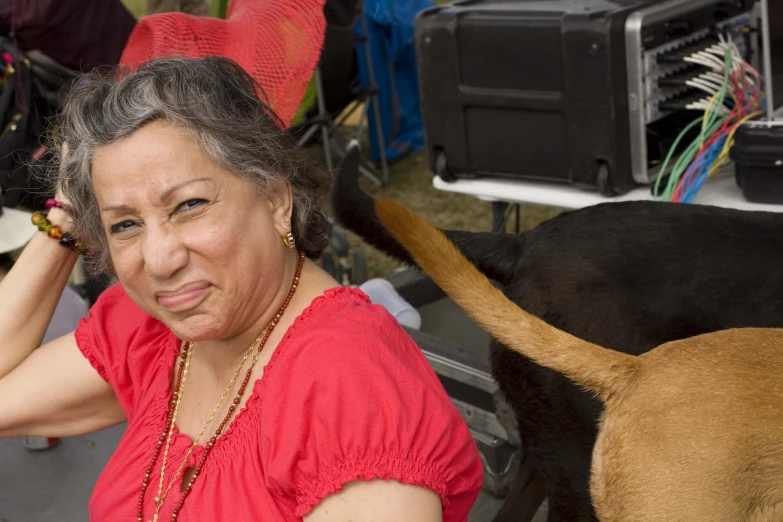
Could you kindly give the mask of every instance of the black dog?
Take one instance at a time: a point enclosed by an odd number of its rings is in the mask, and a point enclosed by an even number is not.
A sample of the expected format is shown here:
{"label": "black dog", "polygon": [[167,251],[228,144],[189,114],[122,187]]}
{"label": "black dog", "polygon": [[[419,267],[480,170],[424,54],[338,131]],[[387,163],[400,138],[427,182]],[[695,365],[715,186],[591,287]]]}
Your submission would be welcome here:
{"label": "black dog", "polygon": [[[783,327],[783,215],[763,212],[746,212],[705,206],[649,202],[606,203],[560,215],[521,235],[461,232],[453,231],[445,233],[485,275],[501,284],[505,294],[519,306],[556,327],[585,340],[626,353],[639,354],[670,341],[718,330],[739,327]],[[600,404],[561,375],[537,365],[493,340],[491,344],[492,372],[515,412],[527,457],[544,482],[549,502],[549,521],[595,521],[587,484]],[[344,168],[338,177],[332,197],[336,218],[378,250],[412,265],[408,252],[377,222],[372,199],[360,190],[355,169]]]}

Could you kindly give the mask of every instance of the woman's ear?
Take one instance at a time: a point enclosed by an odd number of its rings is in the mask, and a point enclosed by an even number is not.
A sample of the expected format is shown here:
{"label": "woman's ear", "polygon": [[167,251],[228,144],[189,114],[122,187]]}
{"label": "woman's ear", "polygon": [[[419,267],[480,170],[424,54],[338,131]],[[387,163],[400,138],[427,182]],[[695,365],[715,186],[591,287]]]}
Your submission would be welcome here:
{"label": "woman's ear", "polygon": [[292,188],[289,182],[279,182],[274,184],[270,192],[268,201],[269,201],[271,213],[278,233],[281,237],[285,237],[290,230],[290,226],[292,219],[293,203]]}

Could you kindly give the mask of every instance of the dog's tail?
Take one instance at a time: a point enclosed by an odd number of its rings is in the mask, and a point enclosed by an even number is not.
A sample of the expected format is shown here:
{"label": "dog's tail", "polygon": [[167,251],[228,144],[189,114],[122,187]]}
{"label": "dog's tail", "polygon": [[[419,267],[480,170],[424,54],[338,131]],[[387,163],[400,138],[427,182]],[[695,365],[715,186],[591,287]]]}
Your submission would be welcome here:
{"label": "dog's tail", "polygon": [[[378,220],[374,207],[374,200],[361,190],[358,182],[360,155],[358,143],[350,143],[337,174],[332,194],[332,205],[336,217],[343,226],[360,236],[365,242],[391,257],[408,264],[415,265],[414,261],[403,246],[391,235]],[[480,271],[493,280],[506,284],[512,279],[516,262],[521,256],[525,237],[506,234],[463,232],[464,231],[443,231],[447,236]]]}
{"label": "dog's tail", "polygon": [[447,237],[423,218],[398,203],[388,200],[377,200],[375,210],[381,222],[410,253],[421,268],[459,305],[491,334],[506,346],[528,357],[538,364],[556,370],[581,385],[595,392],[604,401],[622,390],[636,371],[640,363],[639,358],[598,346],[570,335],[529,314],[514,304],[467,260]]}

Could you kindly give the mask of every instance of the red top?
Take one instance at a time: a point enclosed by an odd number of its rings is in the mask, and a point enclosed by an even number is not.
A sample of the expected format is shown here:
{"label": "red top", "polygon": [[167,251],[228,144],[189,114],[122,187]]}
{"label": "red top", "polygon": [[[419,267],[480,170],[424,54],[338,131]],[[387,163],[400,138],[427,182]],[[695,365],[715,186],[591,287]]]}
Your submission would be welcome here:
{"label": "red top", "polygon": [[[483,482],[482,469],[474,440],[419,348],[385,309],[374,304],[359,290],[336,288],[315,299],[287,331],[244,406],[214,446],[179,515],[180,522],[260,520],[299,521],[322,499],[352,480],[391,479],[432,489],[442,497],[444,522],[465,521]],[[118,284],[104,292],[75,332],[78,346],[103,378],[111,384],[128,419],[127,430],[95,486],[89,509],[91,522],[135,520],[142,479],[162,430],[171,394],[170,381],[180,342],[166,326],[143,312]],[[168,463],[181,463],[192,441],[185,434],[174,433]],[[162,456],[157,461],[145,499],[144,520],[151,518]],[[179,496],[179,479],[162,510],[160,520],[168,521]],[[198,446],[185,466],[195,466],[204,449]]]}

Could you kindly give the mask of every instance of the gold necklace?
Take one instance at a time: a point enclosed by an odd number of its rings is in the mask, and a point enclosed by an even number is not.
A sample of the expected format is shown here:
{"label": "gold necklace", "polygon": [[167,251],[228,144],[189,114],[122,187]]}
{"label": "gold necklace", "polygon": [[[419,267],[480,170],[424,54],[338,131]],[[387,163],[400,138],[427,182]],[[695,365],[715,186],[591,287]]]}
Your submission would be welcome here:
{"label": "gold necklace", "polygon": [[[185,464],[199,442],[204,433],[211,423],[226,397],[231,390],[241,370],[251,353],[266,333],[266,328],[255,340],[246,351],[233,376],[210,416],[193,442],[176,472],[171,478],[167,488],[163,491],[164,479],[169,447],[177,416],[179,404],[184,393],[185,384],[192,351],[193,343],[188,343],[186,350],[187,356],[179,393],[176,394],[176,401],[164,450],[158,492],[155,499],[156,511],[151,522],[158,522],[159,513],[170,491],[183,469]],[[256,355],[254,362],[258,359]]]}

